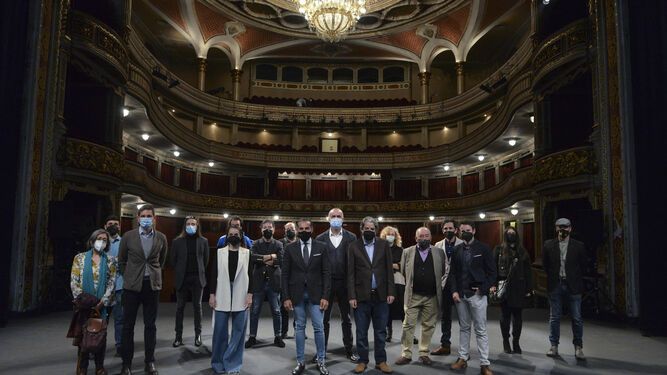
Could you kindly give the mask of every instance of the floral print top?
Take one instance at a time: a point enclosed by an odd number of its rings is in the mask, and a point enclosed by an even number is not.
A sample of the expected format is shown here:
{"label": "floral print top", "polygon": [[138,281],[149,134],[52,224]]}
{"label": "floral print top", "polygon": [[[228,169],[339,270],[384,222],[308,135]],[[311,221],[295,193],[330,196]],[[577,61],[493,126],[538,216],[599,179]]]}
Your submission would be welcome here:
{"label": "floral print top", "polygon": [[[74,259],[71,271],[71,276],[70,285],[73,296],[76,299],[83,291],[83,271],[86,252],[83,252],[76,255]],[[117,257],[107,255],[107,275],[105,291],[102,301],[104,306],[109,306],[113,304],[116,274],[117,272]],[[96,289],[98,285],[100,267],[93,262],[93,283]]]}

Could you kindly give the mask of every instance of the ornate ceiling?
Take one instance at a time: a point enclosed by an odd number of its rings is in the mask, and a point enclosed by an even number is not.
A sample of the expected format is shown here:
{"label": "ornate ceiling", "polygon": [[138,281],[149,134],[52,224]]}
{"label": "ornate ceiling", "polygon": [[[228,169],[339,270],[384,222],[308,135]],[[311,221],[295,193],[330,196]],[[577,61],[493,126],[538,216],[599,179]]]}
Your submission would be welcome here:
{"label": "ornate ceiling", "polygon": [[[485,35],[494,28],[512,20],[529,18],[529,0],[369,0],[367,14],[359,20],[356,31],[352,32],[344,42],[333,45],[319,41],[314,33],[309,30],[305,20],[298,12],[293,2],[289,0],[138,0],[143,3],[135,8],[135,19],[144,24],[137,28],[148,39],[159,37],[164,33],[178,33],[177,39],[185,40],[193,49],[197,57],[205,58],[213,47],[222,51],[229,57],[232,66],[239,69],[249,60],[269,57],[319,59],[335,57],[349,59],[380,59],[409,61],[418,65],[421,71],[428,71],[435,56],[445,51],[452,51],[456,61],[465,61],[471,48]],[[143,20],[158,16],[162,23],[169,26],[169,30],[160,30],[151,23]]]}

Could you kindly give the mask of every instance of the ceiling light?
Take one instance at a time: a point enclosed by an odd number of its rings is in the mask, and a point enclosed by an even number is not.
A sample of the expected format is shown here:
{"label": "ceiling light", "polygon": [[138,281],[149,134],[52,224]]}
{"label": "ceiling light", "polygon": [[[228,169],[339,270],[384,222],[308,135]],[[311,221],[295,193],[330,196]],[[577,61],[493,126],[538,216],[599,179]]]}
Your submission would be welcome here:
{"label": "ceiling light", "polygon": [[443,127],[443,131],[447,131],[449,129],[446,127],[447,126]]}
{"label": "ceiling light", "polygon": [[130,113],[130,111],[127,107],[123,107],[122,112],[123,117],[127,117]]}
{"label": "ceiling light", "polygon": [[449,171],[450,170],[450,166],[448,165],[446,165],[443,167],[445,171]]}
{"label": "ceiling light", "polygon": [[263,129],[262,132],[267,132],[267,130],[265,129]]}
{"label": "ceiling light", "polygon": [[534,115],[530,115],[529,118],[530,122],[533,123],[535,122],[535,117]]}
{"label": "ceiling light", "polygon": [[217,126],[217,122],[212,122],[211,125],[215,126],[216,124]]}
{"label": "ceiling light", "polygon": [[280,220],[278,219],[280,218],[279,215],[274,215],[273,218],[274,221]]}
{"label": "ceiling light", "polygon": [[175,113],[177,111],[175,109],[171,109],[170,111],[171,113]]}
{"label": "ceiling light", "polygon": [[147,141],[150,137],[150,135],[146,133],[145,133],[141,135],[141,138],[145,141]]}
{"label": "ceiling light", "polygon": [[334,134],[330,132],[326,134],[328,135],[326,136],[332,137],[333,135]]}
{"label": "ceiling light", "polygon": [[173,208],[169,210],[169,212],[171,215],[175,215],[176,211],[177,213],[176,209]]}
{"label": "ceiling light", "polygon": [[397,134],[397,132],[395,131],[393,131],[392,134]]}
{"label": "ceiling light", "polygon": [[430,217],[429,215],[429,220],[432,221],[436,220],[435,219],[435,216],[431,215]]}
{"label": "ceiling light", "polygon": [[328,42],[334,43],[339,41],[349,33],[349,31],[354,29],[357,21],[366,11],[365,4],[367,0],[291,0],[298,5],[299,12],[304,16],[311,30],[315,31],[320,38]]}
{"label": "ceiling light", "polygon": [[212,161],[210,161],[209,163],[208,161],[208,166],[211,167],[212,167],[216,164]]}
{"label": "ceiling light", "polygon": [[515,138],[511,138],[508,140],[508,144],[511,146],[515,146],[517,143],[517,139]]}
{"label": "ceiling light", "polygon": [[144,204],[145,203],[140,203],[136,205],[137,210],[139,210]]}
{"label": "ceiling light", "polygon": [[486,216],[486,214],[482,212],[480,214],[479,212],[479,217],[480,219],[484,219]]}
{"label": "ceiling light", "polygon": [[550,2],[550,0],[542,0],[542,2],[544,5],[548,5]]}
{"label": "ceiling light", "polygon": [[516,216],[518,214],[519,210],[515,208],[512,208],[510,211],[512,215]]}
{"label": "ceiling light", "polygon": [[479,161],[483,161],[485,159],[485,155],[481,154],[477,155],[477,157]]}
{"label": "ceiling light", "polygon": [[176,150],[174,152],[173,150],[173,154],[175,157],[179,157],[180,156],[180,152]]}
{"label": "ceiling light", "polygon": [[223,213],[223,218],[227,219],[229,216],[229,214],[227,213]]}
{"label": "ceiling light", "polygon": [[379,216],[378,219],[379,222],[382,222],[384,220],[383,216]]}

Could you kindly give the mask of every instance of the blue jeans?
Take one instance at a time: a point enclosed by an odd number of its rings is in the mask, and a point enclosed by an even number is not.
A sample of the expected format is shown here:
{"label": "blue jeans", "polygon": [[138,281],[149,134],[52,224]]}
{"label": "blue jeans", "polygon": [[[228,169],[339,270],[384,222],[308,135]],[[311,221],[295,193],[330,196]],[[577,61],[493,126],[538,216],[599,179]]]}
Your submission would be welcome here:
{"label": "blue jeans", "polygon": [[[233,372],[237,372],[241,370],[244,348],[244,343],[245,329],[247,318],[247,311],[230,312],[216,311],[212,342],[212,353],[211,364],[212,368],[216,373]],[[231,338],[229,336],[229,324],[230,316],[232,321]]]}
{"label": "blue jeans", "polygon": [[250,318],[250,337],[256,337],[257,335],[259,318],[265,295],[269,302],[271,309],[273,321],[274,335],[276,337],[281,335],[281,316],[279,296],[279,292],[274,292],[268,282],[264,282],[264,286],[262,291],[253,293],[253,303]]}
{"label": "blue jeans", "polygon": [[122,295],[122,290],[115,290],[115,300],[116,302],[112,310],[112,314],[114,321],[114,331],[115,345],[118,350],[121,345],[122,332],[123,322],[123,310],[121,301]]}
{"label": "blue jeans", "polygon": [[369,357],[368,330],[372,321],[374,333],[374,351],[375,363],[379,364],[386,361],[387,357],[385,349],[386,335],[386,328],[389,317],[389,306],[386,301],[367,301],[359,302],[354,312],[356,327],[357,345],[357,352],[360,358],[358,363],[369,363]]}
{"label": "blue jeans", "polygon": [[317,352],[317,360],[324,363],[325,357],[325,341],[323,323],[323,319],[324,311],[320,310],[319,301],[315,304],[311,302],[307,292],[305,292],[303,300],[298,304],[294,306],[294,314],[296,322],[295,332],[296,348],[297,353],[296,358],[298,363],[304,363],[305,335],[306,315],[307,310],[310,314],[314,332]]}
{"label": "blue jeans", "polygon": [[565,282],[560,282],[553,291],[549,293],[550,311],[550,334],[549,339],[552,346],[558,346],[560,337],[560,321],[562,313],[562,302],[564,298],[569,298],[570,312],[572,321],[573,343],[576,346],[582,346],[583,328],[583,320],[581,314],[581,310],[582,294],[573,295],[569,291]]}

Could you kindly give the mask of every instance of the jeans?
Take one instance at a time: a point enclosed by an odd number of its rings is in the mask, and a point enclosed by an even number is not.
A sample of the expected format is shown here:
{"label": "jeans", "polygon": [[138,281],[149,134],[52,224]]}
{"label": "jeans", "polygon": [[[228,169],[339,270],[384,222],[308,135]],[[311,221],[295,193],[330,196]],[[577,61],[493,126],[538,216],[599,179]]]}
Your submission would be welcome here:
{"label": "jeans", "polygon": [[250,318],[250,337],[257,337],[258,325],[262,306],[266,295],[270,305],[272,314],[274,334],[276,337],[281,335],[281,315],[279,293],[274,291],[267,280],[266,282],[265,280],[263,289],[261,291],[253,293],[253,301]]}
{"label": "jeans", "polygon": [[352,326],[350,312],[350,308],[345,281],[343,280],[332,280],[332,291],[329,300],[329,304],[327,310],[325,310],[323,320],[325,336],[325,346],[328,347],[328,341],[330,328],[329,321],[335,302],[337,303],[341,316],[341,320],[343,343],[347,353],[351,353],[353,345]]}
{"label": "jeans", "polygon": [[[245,329],[247,318],[247,311],[225,312],[214,310],[215,319],[212,342],[212,350],[211,367],[216,373],[237,372],[241,370],[243,358]],[[231,339],[229,333],[229,324],[230,316],[232,325],[231,332]]]}
{"label": "jeans", "polygon": [[131,366],[134,353],[134,329],[138,311],[140,305],[143,305],[144,336],[145,348],[145,362],[147,363],[156,361],[154,355],[156,343],[156,321],[159,298],[159,291],[152,290],[150,279],[144,279],[141,292],[137,292],[129,290],[123,290],[123,311],[122,350],[123,365],[127,367]]}
{"label": "jeans", "polygon": [[474,327],[480,359],[480,365],[491,365],[488,358],[489,352],[489,348],[487,330],[487,304],[488,306],[487,296],[478,294],[475,294],[469,297],[462,298],[460,302],[456,304],[459,320],[460,329],[459,358],[463,359],[467,361],[469,358],[469,352],[471,333],[471,323]]}
{"label": "jeans", "polygon": [[386,301],[381,301],[374,298],[370,301],[359,302],[356,309],[354,310],[357,340],[357,352],[360,358],[358,363],[369,363],[369,354],[368,331],[369,327],[372,321],[374,334],[374,351],[375,363],[379,364],[386,361],[387,357],[385,349],[386,332],[386,328],[389,317],[389,306]]}
{"label": "jeans", "polygon": [[121,347],[122,338],[123,320],[122,295],[122,290],[115,290],[115,300],[116,302],[114,306],[112,306],[112,314],[114,321],[114,331],[115,345],[118,351]]}
{"label": "jeans", "polygon": [[500,324],[501,332],[503,339],[507,340],[510,336],[510,321],[512,326],[512,334],[513,340],[518,341],[520,337],[522,329],[522,308],[509,307],[507,302],[503,301],[501,304],[501,313]]}
{"label": "jeans", "polygon": [[583,321],[581,313],[581,308],[582,294],[573,295],[569,291],[566,283],[560,282],[553,291],[549,293],[550,311],[550,334],[549,339],[552,346],[558,346],[560,337],[560,321],[562,313],[562,302],[565,298],[569,299],[570,311],[572,321],[573,343],[576,346],[583,346],[582,340],[583,336]]}
{"label": "jeans", "polygon": [[323,363],[325,359],[325,342],[323,324],[323,310],[320,310],[319,301],[315,304],[311,302],[307,292],[305,292],[303,299],[299,304],[294,305],[294,313],[296,321],[295,335],[296,345],[296,358],[298,363],[304,363],[305,338],[306,312],[310,313],[311,320],[313,327],[317,352],[317,360]]}
{"label": "jeans", "polygon": [[440,342],[442,346],[451,346],[451,334],[452,312],[452,308],[453,302],[451,289],[448,284],[443,289],[442,296],[442,300],[441,309],[442,313],[441,320],[441,333],[442,333]]}
{"label": "jeans", "polygon": [[201,303],[203,290],[198,274],[187,275],[176,295],[177,299],[177,305],[175,327],[176,338],[182,338],[184,309],[187,302],[188,295],[192,295],[192,299],[194,314],[194,318],[195,334],[201,334],[202,326],[202,305]]}

